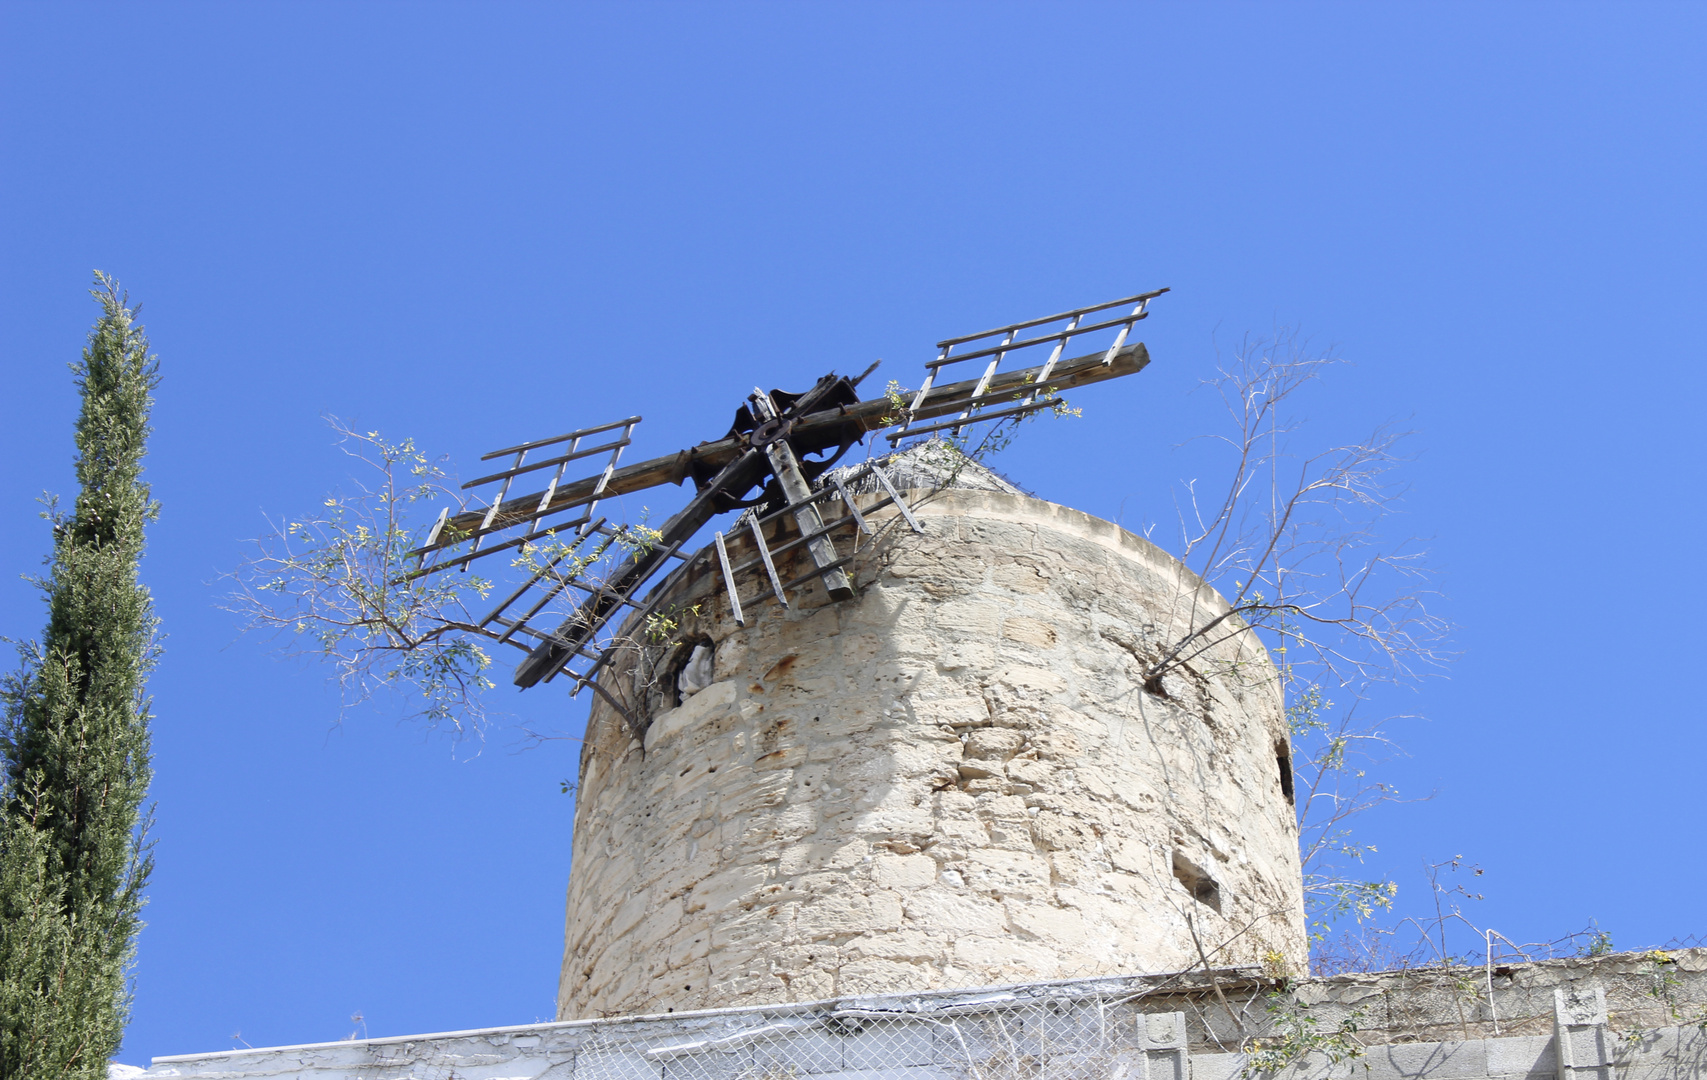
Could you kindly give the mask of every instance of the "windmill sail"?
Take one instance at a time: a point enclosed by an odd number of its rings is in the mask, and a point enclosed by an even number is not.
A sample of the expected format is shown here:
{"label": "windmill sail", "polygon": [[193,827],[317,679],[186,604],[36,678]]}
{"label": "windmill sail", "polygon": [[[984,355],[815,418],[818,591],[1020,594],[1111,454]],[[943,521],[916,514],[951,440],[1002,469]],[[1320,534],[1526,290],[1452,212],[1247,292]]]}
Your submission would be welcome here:
{"label": "windmill sail", "polygon": [[[906,438],[951,429],[956,436],[969,424],[1021,416],[1056,406],[1050,383],[1070,342],[1117,327],[1118,333],[1102,355],[1102,366],[1109,367],[1120,353],[1135,323],[1147,317],[1148,301],[1169,291],[1165,288],[1101,304],[1008,325],[938,342],[939,356],[926,364],[927,376],[914,397],[905,422],[886,436],[892,445]],[[957,396],[953,403],[960,410],[953,420],[920,426],[915,421],[925,417],[923,410],[944,368],[979,359],[986,360],[982,374],[972,384],[971,392]],[[1050,349],[1047,361],[1026,373],[1032,377],[1017,390],[996,377],[1002,362],[1021,353],[1029,357],[1046,346]],[[1085,316],[1135,304],[1130,313],[1083,324]],[[1044,333],[1020,334],[1056,323],[1066,324]],[[954,349],[969,346],[956,356]],[[944,401],[940,391],[933,400]]]}
{"label": "windmill sail", "polygon": [[[441,517],[414,556],[420,561],[408,578],[460,568],[501,552],[522,572],[476,628],[499,641],[528,651],[513,680],[525,688],[569,670],[578,688],[590,684],[617,647],[605,632],[618,614],[644,621],[654,612],[644,590],[666,566],[688,562],[680,550],[720,513],[743,508],[747,515],[729,532],[714,532],[712,550],[737,623],[754,604],[773,601],[787,607],[790,593],[816,578],[833,600],[853,595],[846,568],[871,530],[862,515],[893,504],[912,530],[922,529],[886,473],[871,461],[843,479],[829,468],[870,433],[887,429],[890,443],[1058,407],[1061,391],[1134,373],[1149,363],[1144,345],[1126,340],[1160,290],[940,342],[923,384],[908,400],[886,395],[862,401],[857,389],[876,364],[854,379],[829,373],[803,394],[754,390],[722,438],[623,468],[619,464],[640,416],[492,451],[481,460],[507,459],[505,468],[463,486],[490,491],[483,508]],[[659,529],[612,522],[597,510],[610,497],[692,480],[695,494]],[[1088,355],[1062,360],[1072,341],[1118,328],[1112,344]],[[798,547],[810,554],[811,571],[784,582],[776,561]],[[869,473],[882,493],[876,504],[857,505],[847,486]],[[764,528],[786,515],[799,526],[795,537],[771,546]],[[982,371],[973,378],[945,383],[942,373],[956,364],[983,360]],[[752,555],[732,562],[728,540],[737,531],[754,538]],[[603,456],[602,471],[565,481],[571,463]],[[1047,360],[1030,368],[1002,370],[1013,356],[1040,357],[1047,348]],[[841,555],[832,536],[852,526],[854,552]],[[739,590],[743,579],[760,585],[743,600]],[[544,485],[519,496],[510,492],[541,480]]]}

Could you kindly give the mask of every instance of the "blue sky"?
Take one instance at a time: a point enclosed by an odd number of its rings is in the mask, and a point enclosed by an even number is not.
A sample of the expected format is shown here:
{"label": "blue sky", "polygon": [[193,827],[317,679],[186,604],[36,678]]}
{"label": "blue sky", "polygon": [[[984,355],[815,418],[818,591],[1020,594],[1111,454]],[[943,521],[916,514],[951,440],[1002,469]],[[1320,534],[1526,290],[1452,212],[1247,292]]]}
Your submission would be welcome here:
{"label": "blue sky", "polygon": [[[1423,896],[1420,865],[1459,854],[1486,868],[1477,918],[1518,940],[1558,936],[1596,919],[1624,946],[1707,932],[1698,771],[1704,749],[1699,631],[1701,333],[1706,13],[1687,5],[925,4],[6,5],[0,9],[0,454],[0,633],[38,634],[44,616],[26,583],[49,543],[32,499],[69,486],[75,394],[66,371],[96,310],[83,293],[92,267],[114,272],[140,301],[164,370],[149,474],[165,507],[145,568],[170,640],[155,681],[159,853],[124,1061],[229,1046],[341,1038],[359,1010],[375,1035],[549,1019],[561,944],[575,742],[518,752],[512,729],[496,728],[475,755],[371,707],[339,726],[323,669],[275,660],[214,606],[219,578],[271,514],[309,510],[348,474],[320,414],[414,438],[470,470],[481,451],[637,411],[639,456],[715,436],[753,383],[788,387],[885,357],[885,377],[913,377],[938,338],[1167,284],[1142,332],[1156,362],[1141,376],[1080,394],[1084,420],[1035,425],[997,464],[1037,494],[1134,526],[1172,520],[1170,486],[1195,464],[1172,450],[1210,422],[1194,386],[1229,340],[1289,324],[1347,358],[1311,406],[1323,440],[1391,418],[1416,431],[1402,530],[1428,537],[1461,660],[1392,707],[1428,717],[1393,729],[1408,754],[1381,775],[1429,801],[1384,810],[1364,827],[1409,904]],[[549,687],[495,701],[522,721],[572,732],[585,705]]]}

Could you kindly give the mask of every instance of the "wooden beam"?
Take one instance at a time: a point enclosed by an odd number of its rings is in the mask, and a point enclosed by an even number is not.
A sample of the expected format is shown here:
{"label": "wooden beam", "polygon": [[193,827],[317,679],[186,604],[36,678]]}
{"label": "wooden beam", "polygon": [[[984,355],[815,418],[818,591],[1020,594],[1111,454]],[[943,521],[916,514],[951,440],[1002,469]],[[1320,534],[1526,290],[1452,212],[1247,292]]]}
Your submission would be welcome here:
{"label": "wooden beam", "polygon": [[[678,485],[690,476],[690,467],[696,460],[718,470],[735,460],[747,448],[745,438],[726,438],[615,470],[600,499],[670,483]],[[797,421],[790,436],[791,442],[835,446],[848,434],[860,435],[895,425],[900,419],[895,405],[884,396],[850,406],[811,414]],[[1107,365],[1102,351],[1057,363],[1047,385],[1059,393],[1141,371],[1150,361],[1143,342],[1123,347]],[[543,490],[504,501],[493,517],[489,533],[541,516],[560,512],[592,501],[599,477],[594,476],[558,486],[544,510],[539,509]],[[914,419],[927,419],[959,412],[977,387],[977,378],[933,387]],[[455,515],[446,522],[435,543],[419,550],[423,552],[459,543],[479,528],[487,512],[483,509]],[[1040,366],[995,374],[983,396],[1024,392],[1041,371]]]}

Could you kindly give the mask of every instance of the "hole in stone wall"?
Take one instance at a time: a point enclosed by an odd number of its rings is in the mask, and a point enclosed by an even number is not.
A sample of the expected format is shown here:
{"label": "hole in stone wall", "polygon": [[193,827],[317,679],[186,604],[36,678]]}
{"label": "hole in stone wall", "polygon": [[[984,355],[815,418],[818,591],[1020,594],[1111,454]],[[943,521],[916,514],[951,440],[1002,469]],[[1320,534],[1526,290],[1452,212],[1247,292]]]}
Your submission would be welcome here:
{"label": "hole in stone wall", "polygon": [[681,642],[676,648],[667,666],[663,689],[666,701],[670,707],[678,705],[693,694],[709,685],[714,679],[714,645],[708,637]]}
{"label": "hole in stone wall", "polygon": [[1295,793],[1294,778],[1289,745],[1285,740],[1276,743],[1275,749],[1281,786],[1284,797],[1289,805],[1295,805]]}
{"label": "hole in stone wall", "polygon": [[1219,885],[1205,870],[1176,850],[1173,854],[1172,861],[1174,875],[1195,899],[1220,914],[1222,909]]}

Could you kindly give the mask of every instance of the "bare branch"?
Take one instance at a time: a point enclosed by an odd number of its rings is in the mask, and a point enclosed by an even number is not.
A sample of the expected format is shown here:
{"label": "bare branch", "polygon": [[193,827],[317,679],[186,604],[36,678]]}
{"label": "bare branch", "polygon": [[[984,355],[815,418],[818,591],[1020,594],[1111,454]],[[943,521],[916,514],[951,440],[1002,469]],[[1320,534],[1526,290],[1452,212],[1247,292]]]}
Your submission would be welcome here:
{"label": "bare branch", "polygon": [[[486,721],[480,695],[494,685],[486,673],[492,662],[487,646],[500,642],[526,651],[530,646],[470,611],[490,596],[492,582],[466,571],[418,576],[418,555],[435,515],[421,512],[431,504],[448,504],[453,514],[466,507],[439,460],[429,458],[409,440],[394,444],[329,417],[344,452],[363,466],[347,493],[328,496],[317,515],[269,522],[269,531],[229,577],[235,586],[223,605],[242,618],[245,630],[263,631],[280,640],[281,653],[330,661],[347,709],[385,690],[397,692],[414,703],[410,715],[463,736],[480,733]],[[658,534],[641,524],[619,530],[584,552],[549,533],[516,549],[510,564],[552,592],[560,611],[570,616],[578,598],[565,587],[577,580],[599,587],[595,566],[607,574],[619,560],[647,547]]]}
{"label": "bare branch", "polygon": [[[1184,580],[1174,600],[1173,630],[1144,673],[1146,687],[1160,692],[1164,676],[1187,665],[1242,663],[1247,651],[1224,647],[1246,637],[1266,648],[1279,675],[1290,728],[1293,779],[1313,948],[1326,941],[1336,920],[1351,919],[1361,926],[1392,905],[1396,884],[1358,871],[1375,846],[1352,839],[1351,823],[1374,806],[1400,799],[1389,785],[1368,779],[1368,769],[1394,750],[1383,729],[1362,720],[1358,706],[1373,683],[1410,680],[1442,665],[1445,624],[1429,612],[1427,553],[1413,540],[1389,543],[1384,528],[1404,490],[1393,481],[1407,433],[1381,424],[1362,439],[1305,451],[1300,397],[1335,361],[1286,330],[1271,338],[1248,338],[1204,385],[1217,395],[1230,422],[1225,433],[1204,436],[1223,457],[1221,487],[1186,481],[1177,495],[1181,558],[1200,580]],[[1328,691],[1353,703],[1335,713]],[[1218,592],[1225,604],[1210,602],[1198,581]]]}
{"label": "bare branch", "polygon": [[1207,385],[1219,395],[1231,422],[1231,434],[1205,437],[1229,451],[1226,486],[1212,502],[1206,502],[1196,481],[1186,483],[1180,520],[1182,560],[1227,599],[1230,610],[1200,611],[1195,591],[1181,593],[1186,629],[1144,673],[1149,684],[1240,634],[1255,634],[1295,673],[1339,684],[1410,678],[1440,665],[1444,624],[1428,612],[1424,554],[1412,540],[1382,548],[1378,527],[1403,492],[1390,481],[1405,433],[1382,424],[1361,440],[1302,455],[1294,447],[1304,423],[1295,415],[1296,397],[1334,360],[1311,355],[1297,337],[1284,333],[1273,339],[1248,339]]}

